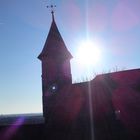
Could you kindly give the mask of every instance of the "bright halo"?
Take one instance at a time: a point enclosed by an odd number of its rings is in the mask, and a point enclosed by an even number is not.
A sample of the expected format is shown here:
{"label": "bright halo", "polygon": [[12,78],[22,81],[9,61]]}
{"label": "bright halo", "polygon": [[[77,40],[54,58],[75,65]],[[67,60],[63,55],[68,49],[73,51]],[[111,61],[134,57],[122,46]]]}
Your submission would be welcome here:
{"label": "bright halo", "polygon": [[101,52],[99,44],[88,40],[89,41],[81,42],[77,51],[76,58],[79,63],[87,66],[93,66],[99,62],[101,58]]}

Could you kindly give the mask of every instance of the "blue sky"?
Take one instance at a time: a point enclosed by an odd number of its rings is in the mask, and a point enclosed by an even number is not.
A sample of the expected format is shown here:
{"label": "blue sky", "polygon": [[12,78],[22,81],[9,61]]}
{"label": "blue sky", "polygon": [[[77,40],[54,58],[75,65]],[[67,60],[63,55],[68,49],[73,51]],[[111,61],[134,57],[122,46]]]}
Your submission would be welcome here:
{"label": "blue sky", "polygon": [[[51,19],[50,11],[45,6],[50,3],[50,1],[40,0],[0,0],[0,114],[19,113],[23,113],[42,112],[42,104],[41,73],[41,64],[37,57],[42,49],[50,27]],[[97,65],[89,68],[80,65],[73,59],[71,62],[71,66],[73,78],[73,81],[79,81],[87,76],[89,72],[93,74],[101,73],[115,70],[116,66],[118,70],[127,69],[139,68],[140,66],[139,56],[140,52],[140,8],[139,10],[140,0],[101,0],[62,0],[58,1],[54,0],[53,2],[57,5],[55,16],[56,23],[65,42],[69,50],[74,57],[76,55],[79,42],[84,41],[87,37],[97,40],[101,43],[102,53],[102,59]]]}

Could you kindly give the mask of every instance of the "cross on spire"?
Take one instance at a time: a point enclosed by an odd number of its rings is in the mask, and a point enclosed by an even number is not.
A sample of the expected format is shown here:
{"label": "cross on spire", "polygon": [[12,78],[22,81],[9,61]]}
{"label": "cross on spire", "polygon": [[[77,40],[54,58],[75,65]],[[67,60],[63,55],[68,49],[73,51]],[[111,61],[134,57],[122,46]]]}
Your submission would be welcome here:
{"label": "cross on spire", "polygon": [[56,8],[56,5],[51,5],[53,4],[49,5],[46,5],[48,6],[46,7],[51,9],[52,18],[54,21],[54,8]]}

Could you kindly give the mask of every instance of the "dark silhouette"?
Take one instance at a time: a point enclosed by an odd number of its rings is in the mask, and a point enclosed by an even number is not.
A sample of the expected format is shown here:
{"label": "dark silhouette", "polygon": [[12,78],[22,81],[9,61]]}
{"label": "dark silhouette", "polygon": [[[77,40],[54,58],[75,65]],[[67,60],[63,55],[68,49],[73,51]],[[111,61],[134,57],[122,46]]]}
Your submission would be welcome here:
{"label": "dark silhouette", "polygon": [[51,140],[104,140],[123,140],[140,139],[140,98],[140,83],[139,85],[140,77],[140,69],[123,71],[99,75],[92,80],[88,82],[73,84],[71,79],[70,60],[73,57],[67,49],[65,44],[59,32],[54,19],[54,12],[52,12],[52,22],[50,30],[46,41],[43,49],[41,53],[38,57],[42,63],[42,78],[43,100],[43,114],[45,121],[44,139]]}
{"label": "dark silhouette", "polygon": [[42,86],[43,108],[43,115],[45,122],[43,123],[35,124],[25,123],[22,117],[16,120],[14,124],[4,126],[0,126],[0,140],[41,140],[41,139],[46,140],[140,140],[140,73],[140,69],[129,70],[105,74],[97,75],[92,81],[74,84],[72,84],[71,70],[70,67],[70,59],[73,57],[67,49],[65,44],[60,34],[55,22],[53,9],[52,12],[52,22],[50,30],[46,41],[44,47],[42,51],[38,57],[42,63]]}

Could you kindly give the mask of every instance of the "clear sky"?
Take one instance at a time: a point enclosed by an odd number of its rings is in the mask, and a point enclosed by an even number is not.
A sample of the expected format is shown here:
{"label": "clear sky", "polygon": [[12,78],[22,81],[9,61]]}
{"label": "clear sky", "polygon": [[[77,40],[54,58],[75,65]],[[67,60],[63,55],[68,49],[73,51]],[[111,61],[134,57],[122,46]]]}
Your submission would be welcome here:
{"label": "clear sky", "polygon": [[[118,70],[127,69],[140,68],[140,7],[140,0],[58,0],[52,0],[57,6],[55,13],[55,20],[62,36],[69,50],[75,57],[79,46],[80,42],[85,41],[87,37],[100,43],[100,47],[102,51],[102,56],[99,63],[89,68],[86,67],[77,63],[77,62],[74,58],[71,62],[71,66],[73,79],[73,82],[83,80],[89,73],[98,74],[105,72],[113,71],[117,68]],[[21,113],[25,113],[42,112],[42,101],[41,76],[41,64],[37,57],[42,49],[50,27],[51,19],[50,11],[45,6],[50,3],[50,1],[40,0],[0,0],[0,114]]]}

